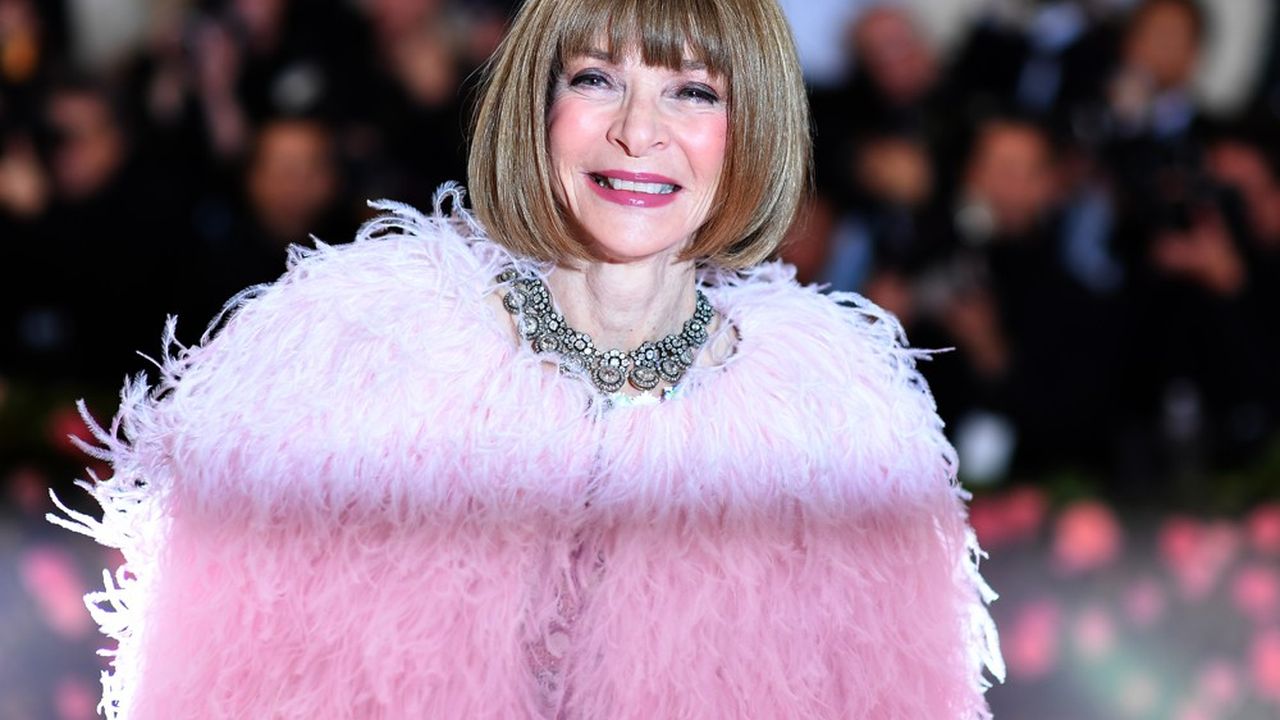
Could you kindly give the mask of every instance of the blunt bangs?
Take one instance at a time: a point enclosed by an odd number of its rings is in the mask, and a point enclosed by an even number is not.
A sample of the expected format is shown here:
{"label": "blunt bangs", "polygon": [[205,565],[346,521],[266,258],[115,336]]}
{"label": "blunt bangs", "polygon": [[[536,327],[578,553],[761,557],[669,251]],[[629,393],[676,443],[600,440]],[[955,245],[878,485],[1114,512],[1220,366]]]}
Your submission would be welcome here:
{"label": "blunt bangs", "polygon": [[726,78],[731,74],[730,58],[722,39],[725,33],[721,16],[723,6],[709,0],[698,2],[676,2],[657,0],[571,0],[565,10],[567,17],[556,43],[558,51],[556,74],[569,58],[603,50],[611,62],[619,62],[623,56],[637,52],[644,64],[678,71],[690,61],[699,63],[711,73]]}

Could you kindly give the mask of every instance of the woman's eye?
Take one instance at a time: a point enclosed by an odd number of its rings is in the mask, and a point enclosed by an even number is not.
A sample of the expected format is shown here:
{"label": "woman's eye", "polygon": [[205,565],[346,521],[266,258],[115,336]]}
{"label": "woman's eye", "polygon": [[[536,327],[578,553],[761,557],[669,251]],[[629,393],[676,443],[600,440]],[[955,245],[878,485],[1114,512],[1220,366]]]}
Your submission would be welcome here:
{"label": "woman's eye", "polygon": [[710,104],[714,104],[718,103],[720,99],[718,94],[711,88],[707,86],[698,84],[684,86],[679,92],[680,96],[692,99],[699,102]]}
{"label": "woman's eye", "polygon": [[569,82],[569,87],[607,87],[609,83],[607,77],[600,73],[595,71],[587,71],[575,75]]}

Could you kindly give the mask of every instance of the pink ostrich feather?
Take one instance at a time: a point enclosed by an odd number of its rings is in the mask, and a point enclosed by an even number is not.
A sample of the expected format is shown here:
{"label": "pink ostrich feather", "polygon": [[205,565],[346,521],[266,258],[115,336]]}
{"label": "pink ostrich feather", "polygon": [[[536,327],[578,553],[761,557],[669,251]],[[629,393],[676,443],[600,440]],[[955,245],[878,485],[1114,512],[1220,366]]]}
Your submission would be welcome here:
{"label": "pink ostrich feather", "polygon": [[112,477],[82,484],[104,507],[101,520],[65,508],[50,520],[123,551],[127,562],[85,599],[103,632],[117,642],[99,710],[109,718],[876,718],[988,718],[983,667],[1002,680],[1003,662],[986,604],[996,597],[977,572],[981,551],[969,526],[953,452],[897,320],[862,297],[799,286],[790,267],[773,262],[742,273],[703,271],[704,291],[740,341],[726,363],[691,369],[678,394],[659,404],[611,407],[579,378],[556,374],[530,350],[514,343],[487,299],[504,267],[544,275],[548,267],[516,258],[484,237],[452,184],[440,190],[432,216],[389,201],[350,245],[294,248],[284,277],[240,294],[196,347],[180,346],[169,321],[157,385],[140,376],[125,385],[118,415],[87,452],[113,463]]}

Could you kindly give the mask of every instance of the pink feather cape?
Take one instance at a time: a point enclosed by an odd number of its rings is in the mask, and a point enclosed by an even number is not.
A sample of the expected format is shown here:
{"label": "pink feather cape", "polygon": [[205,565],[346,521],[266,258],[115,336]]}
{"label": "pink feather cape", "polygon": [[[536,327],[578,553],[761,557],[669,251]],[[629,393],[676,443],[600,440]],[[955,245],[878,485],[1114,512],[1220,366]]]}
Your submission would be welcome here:
{"label": "pink feather cape", "polygon": [[466,212],[441,213],[442,199],[461,200],[457,187],[445,187],[431,217],[389,201],[351,244],[292,250],[285,276],[233,298],[228,320],[193,347],[177,344],[170,321],[157,385],[140,376],[125,385],[119,414],[88,451],[113,463],[112,477],[83,484],[105,509],[101,520],[65,508],[49,519],[123,551],[126,561],[87,602],[105,634],[118,641],[99,710],[109,718],[503,718],[825,718],[924,719],[988,718],[983,667],[1004,676],[995,630],[984,604],[995,597],[977,573],[978,549],[955,477],[956,459],[897,320],[862,297],[801,287],[786,264],[764,264],[745,273],[705,272],[704,292],[740,335],[735,353],[722,365],[691,369],[678,395],[658,404],[609,408],[581,378],[556,374],[527,347],[516,345],[486,297],[503,267],[546,272],[490,243]]}

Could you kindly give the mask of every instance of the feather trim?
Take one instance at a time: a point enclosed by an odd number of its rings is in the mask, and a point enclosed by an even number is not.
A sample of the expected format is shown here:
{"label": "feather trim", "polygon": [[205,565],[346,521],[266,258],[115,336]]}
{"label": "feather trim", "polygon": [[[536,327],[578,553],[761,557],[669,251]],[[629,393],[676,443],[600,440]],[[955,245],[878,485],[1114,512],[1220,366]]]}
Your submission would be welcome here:
{"label": "feather trim", "polygon": [[[928,354],[909,348],[897,319],[859,296],[799,287],[790,267],[773,262],[742,273],[703,270],[705,292],[742,340],[723,366],[691,368],[678,395],[658,405],[610,410],[589,384],[548,371],[544,361],[519,344],[486,300],[506,267],[545,276],[548,266],[517,258],[489,240],[461,205],[462,189],[450,184],[437,193],[432,216],[388,200],[349,245],[292,248],[284,277],[236,295],[194,348],[177,344],[170,318],[155,387],[142,374],[126,383],[117,417],[86,452],[112,462],[113,476],[80,483],[104,508],[102,521],[59,506],[50,521],[122,550],[127,562],[85,599],[104,633],[118,642],[100,710],[109,720],[180,715],[209,702],[201,717],[551,717],[558,708],[572,717],[838,717],[856,707],[875,717],[986,717],[981,666],[1004,675],[994,627],[984,605],[996,597],[977,572],[982,552],[967,524],[955,460],[916,362]],[[222,641],[194,658],[186,648],[211,636]]]}

